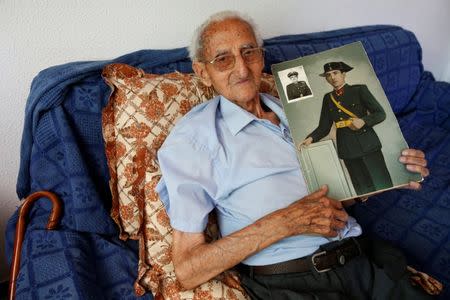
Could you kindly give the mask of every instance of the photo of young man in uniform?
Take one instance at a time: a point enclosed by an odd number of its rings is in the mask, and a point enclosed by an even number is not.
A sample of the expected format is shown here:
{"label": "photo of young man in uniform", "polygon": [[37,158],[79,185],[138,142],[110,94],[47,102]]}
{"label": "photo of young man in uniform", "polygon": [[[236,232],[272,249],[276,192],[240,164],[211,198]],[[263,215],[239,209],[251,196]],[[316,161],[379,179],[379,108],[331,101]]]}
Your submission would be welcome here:
{"label": "photo of young man in uniform", "polygon": [[323,67],[324,71],[320,75],[333,87],[333,91],[326,93],[323,98],[319,124],[317,128],[311,132],[301,144],[307,146],[312,143],[319,141],[329,133],[334,122],[336,129],[336,140],[338,157],[343,160],[349,174],[355,190],[358,195],[364,194],[393,186],[392,180],[386,165],[385,159],[381,151],[382,145],[373,127],[386,119],[386,113],[365,84],[348,85],[345,81],[346,73],[354,69],[343,61],[326,63]]}
{"label": "photo of young man in uniform", "polygon": [[309,87],[306,82],[302,80],[298,81],[298,75],[299,75],[297,71],[292,71],[287,74],[287,76],[292,82],[286,86],[286,91],[288,100],[291,100],[307,96],[312,95],[311,89]]}

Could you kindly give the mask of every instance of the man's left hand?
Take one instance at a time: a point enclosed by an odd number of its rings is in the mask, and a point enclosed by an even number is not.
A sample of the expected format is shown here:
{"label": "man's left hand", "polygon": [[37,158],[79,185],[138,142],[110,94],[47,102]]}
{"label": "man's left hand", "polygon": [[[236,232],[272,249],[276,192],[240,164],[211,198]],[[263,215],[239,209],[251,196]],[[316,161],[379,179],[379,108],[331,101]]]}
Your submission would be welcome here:
{"label": "man's left hand", "polygon": [[[403,150],[399,159],[400,162],[406,165],[407,170],[412,172],[419,173],[423,178],[428,177],[430,173],[427,167],[427,161],[424,152],[420,150],[412,149]],[[406,188],[411,189],[418,190],[421,188],[421,184],[418,182],[410,182]]]}
{"label": "man's left hand", "polygon": [[365,124],[365,121],[363,119],[357,118],[353,118],[352,120],[352,124],[349,125],[349,128],[353,130],[358,130],[362,128]]}

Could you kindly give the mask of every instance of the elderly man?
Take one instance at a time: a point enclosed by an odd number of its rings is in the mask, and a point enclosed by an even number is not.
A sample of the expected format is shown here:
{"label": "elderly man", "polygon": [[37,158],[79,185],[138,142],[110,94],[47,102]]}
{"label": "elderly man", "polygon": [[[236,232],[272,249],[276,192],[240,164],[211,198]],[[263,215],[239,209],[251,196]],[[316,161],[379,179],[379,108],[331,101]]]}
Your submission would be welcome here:
{"label": "elderly man", "polygon": [[324,65],[324,71],[320,76],[325,77],[326,81],[333,87],[332,91],[325,94],[323,98],[322,107],[318,126],[301,144],[308,145],[321,139],[329,133],[334,122],[336,129],[336,135],[337,151],[339,158],[343,160],[349,173],[355,190],[358,195],[392,187],[393,185],[384,157],[381,151],[382,145],[373,127],[386,119],[386,114],[384,110],[371,93],[366,85],[361,84],[351,85],[347,84],[345,79],[347,73],[354,69],[344,62],[338,62],[329,62]]}
{"label": "elderly man", "polygon": [[[159,161],[163,175],[157,189],[167,209],[174,232],[172,255],[177,278],[184,289],[192,289],[230,268],[239,265],[243,285],[253,299],[366,299],[374,295],[383,299],[391,295],[402,299],[426,296],[409,285],[401,259],[393,250],[385,257],[396,257],[386,263],[394,263],[395,272],[384,272],[383,267],[387,260],[380,259],[377,264],[373,263],[360,238],[362,228],[344,210],[341,202],[328,198],[326,185],[309,196],[301,173],[285,116],[277,99],[259,92],[263,62],[262,42],[250,21],[235,13],[225,12],[214,15],[197,30],[191,49],[194,70],[207,86],[213,86],[219,95],[209,101],[194,108],[178,123],[158,153]],[[400,159],[411,170],[427,176],[426,160],[421,150],[404,150]],[[216,209],[222,238],[210,243],[206,241],[204,233],[209,212]],[[419,183],[411,183],[411,188],[420,188]]]}
{"label": "elderly man", "polygon": [[288,98],[288,100],[292,100],[298,98],[311,95],[312,93],[305,81],[299,81],[298,78],[298,72],[294,71],[288,73],[288,75],[287,75],[292,82],[286,86],[286,90]]}

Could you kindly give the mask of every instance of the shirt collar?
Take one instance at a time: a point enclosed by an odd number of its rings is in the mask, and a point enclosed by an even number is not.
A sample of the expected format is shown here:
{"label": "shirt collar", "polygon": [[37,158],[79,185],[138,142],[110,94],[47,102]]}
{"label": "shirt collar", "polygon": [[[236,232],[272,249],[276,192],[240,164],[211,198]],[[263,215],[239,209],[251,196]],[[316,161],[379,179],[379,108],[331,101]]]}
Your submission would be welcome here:
{"label": "shirt collar", "polygon": [[[258,118],[254,115],[245,110],[221,95],[220,98],[220,108],[222,116],[227,126],[233,135],[237,134],[245,127],[254,120],[258,120]],[[265,94],[260,94],[260,98],[263,102],[266,105],[277,115],[283,125],[287,127],[287,120],[280,103],[278,99],[269,95]]]}

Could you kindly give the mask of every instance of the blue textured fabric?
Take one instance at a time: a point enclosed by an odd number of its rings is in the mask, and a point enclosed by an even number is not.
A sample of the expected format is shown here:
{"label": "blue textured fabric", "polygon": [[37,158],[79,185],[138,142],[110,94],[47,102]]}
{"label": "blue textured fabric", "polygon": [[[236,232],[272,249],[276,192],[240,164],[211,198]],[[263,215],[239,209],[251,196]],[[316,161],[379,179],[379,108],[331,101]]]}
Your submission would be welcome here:
{"label": "blue textured fabric", "polygon": [[[50,232],[44,230],[49,210],[48,201],[40,200],[32,209],[22,252],[17,299],[135,299],[132,286],[137,274],[137,251],[135,242],[124,242],[117,239],[118,232],[109,215],[111,201],[101,128],[101,110],[107,102],[109,90],[101,77],[101,70],[107,63],[120,62],[139,67],[148,72],[161,74],[173,71],[192,72],[186,49],[142,50],[109,61],[79,62],[52,67],[41,72],[33,81],[26,109],[21,151],[21,162],[17,188],[18,196],[22,198],[37,190],[46,189],[57,193],[65,203],[61,228]],[[357,205],[353,213],[365,231],[385,238],[404,249],[412,265],[431,274],[448,286],[450,282],[450,133],[450,84],[435,81],[430,73],[423,71],[420,45],[412,33],[395,26],[368,26],[327,32],[277,37],[265,41],[266,55],[266,72],[270,72],[271,64],[361,40],[397,116],[405,136],[411,147],[423,149],[428,157],[432,174],[424,183],[421,192],[395,190],[375,197],[365,204]],[[7,223],[6,256],[11,259],[14,230],[17,218],[16,212]],[[441,299],[450,298],[448,287]]]}

